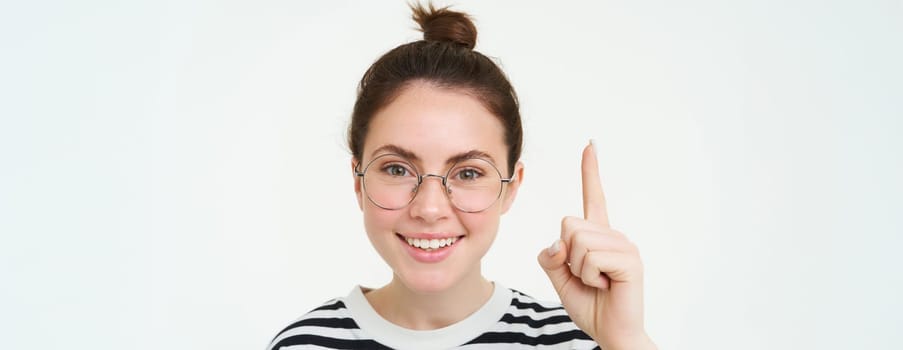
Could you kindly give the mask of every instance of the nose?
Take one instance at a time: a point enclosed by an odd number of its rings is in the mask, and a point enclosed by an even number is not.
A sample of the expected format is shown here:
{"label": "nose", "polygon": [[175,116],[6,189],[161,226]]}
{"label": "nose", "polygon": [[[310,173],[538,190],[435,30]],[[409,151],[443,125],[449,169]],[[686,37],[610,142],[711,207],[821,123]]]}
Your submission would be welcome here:
{"label": "nose", "polygon": [[427,174],[423,176],[422,181],[417,190],[417,194],[409,207],[411,216],[414,218],[429,222],[434,222],[440,220],[449,216],[452,210],[451,204],[446,193],[447,188],[443,184],[443,178],[438,175]]}

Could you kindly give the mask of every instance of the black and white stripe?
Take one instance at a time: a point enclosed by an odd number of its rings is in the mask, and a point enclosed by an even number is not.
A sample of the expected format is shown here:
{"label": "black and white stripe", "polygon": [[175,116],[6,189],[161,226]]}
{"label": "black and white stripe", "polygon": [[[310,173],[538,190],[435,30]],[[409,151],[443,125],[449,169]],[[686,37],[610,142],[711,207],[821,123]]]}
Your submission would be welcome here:
{"label": "black and white stripe", "polygon": [[[514,290],[506,289],[510,294],[510,302],[504,313],[497,316],[497,321],[490,327],[483,329],[467,329],[472,335],[467,342],[461,342],[453,348],[474,350],[481,349],[531,349],[535,348],[548,349],[600,349],[587,334],[577,328],[560,304],[540,302],[525,294]],[[373,339],[385,339],[392,334],[370,334],[374,329],[363,330],[355,320],[354,313],[358,310],[350,310],[346,307],[345,298],[337,298],[329,301],[309,312],[300,319],[283,329],[270,343],[268,350],[335,349],[393,349]]]}

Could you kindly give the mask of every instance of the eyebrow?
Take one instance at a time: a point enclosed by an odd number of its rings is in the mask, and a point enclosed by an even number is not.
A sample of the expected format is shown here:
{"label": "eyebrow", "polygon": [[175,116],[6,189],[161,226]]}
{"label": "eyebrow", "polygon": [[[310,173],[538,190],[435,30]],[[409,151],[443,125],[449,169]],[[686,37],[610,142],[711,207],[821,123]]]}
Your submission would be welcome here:
{"label": "eyebrow", "polygon": [[371,158],[376,158],[377,154],[384,153],[392,153],[397,154],[409,160],[416,161],[420,161],[419,157],[411,151],[405,149],[396,145],[388,144],[389,145],[384,145],[374,150],[371,154]]}
{"label": "eyebrow", "polygon": [[[396,145],[388,144],[378,148],[371,153],[371,158],[372,158],[381,153],[392,153],[397,154],[409,160],[419,162],[420,158],[412,151],[408,150]],[[450,165],[465,159],[481,158],[489,161],[493,164],[496,164],[494,158],[486,152],[474,149],[468,151],[456,154],[450,157],[446,160],[446,164]]]}

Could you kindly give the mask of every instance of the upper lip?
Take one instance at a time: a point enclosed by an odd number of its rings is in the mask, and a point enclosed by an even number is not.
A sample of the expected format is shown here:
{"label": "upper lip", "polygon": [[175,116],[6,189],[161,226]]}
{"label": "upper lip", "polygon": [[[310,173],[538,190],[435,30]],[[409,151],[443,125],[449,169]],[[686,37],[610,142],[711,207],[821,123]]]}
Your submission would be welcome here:
{"label": "upper lip", "polygon": [[438,239],[455,238],[463,235],[452,233],[438,233],[420,232],[415,233],[397,233],[405,238],[420,239]]}

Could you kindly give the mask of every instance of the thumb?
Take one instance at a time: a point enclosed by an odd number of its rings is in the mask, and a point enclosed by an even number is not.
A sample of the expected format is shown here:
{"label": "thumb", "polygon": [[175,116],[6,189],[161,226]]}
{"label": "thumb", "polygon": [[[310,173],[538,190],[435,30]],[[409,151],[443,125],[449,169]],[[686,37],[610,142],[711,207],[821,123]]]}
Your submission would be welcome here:
{"label": "thumb", "polygon": [[561,240],[557,240],[551,246],[541,251],[537,258],[540,265],[548,276],[556,291],[560,291],[572,275],[566,262],[568,254],[568,249],[565,243]]}

